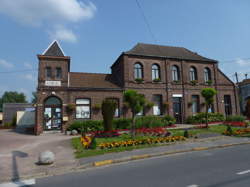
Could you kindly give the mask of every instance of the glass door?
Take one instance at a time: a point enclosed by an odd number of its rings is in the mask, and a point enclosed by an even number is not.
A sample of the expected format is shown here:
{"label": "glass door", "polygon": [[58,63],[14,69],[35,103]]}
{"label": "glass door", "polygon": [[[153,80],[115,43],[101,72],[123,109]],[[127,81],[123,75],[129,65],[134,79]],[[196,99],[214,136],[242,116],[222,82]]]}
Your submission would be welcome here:
{"label": "glass door", "polygon": [[45,130],[60,130],[61,128],[62,121],[61,108],[59,107],[46,107],[44,112],[45,126]]}
{"label": "glass door", "polygon": [[173,102],[173,110],[174,116],[176,120],[176,123],[182,123],[182,98],[180,97],[174,97],[172,98]]}

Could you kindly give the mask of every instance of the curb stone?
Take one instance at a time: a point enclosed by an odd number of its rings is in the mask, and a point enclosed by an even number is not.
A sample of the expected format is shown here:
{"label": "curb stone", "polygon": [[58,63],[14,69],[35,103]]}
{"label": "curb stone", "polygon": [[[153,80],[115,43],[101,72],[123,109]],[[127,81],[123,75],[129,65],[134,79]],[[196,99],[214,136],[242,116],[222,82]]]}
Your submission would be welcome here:
{"label": "curb stone", "polygon": [[[20,176],[20,180],[32,178],[40,178],[59,175],[75,172],[80,172],[87,169],[95,168],[120,163],[124,163],[130,161],[140,160],[150,158],[172,155],[182,153],[198,151],[209,150],[221,148],[231,147],[234,146],[245,145],[250,144],[250,141],[246,142],[243,142],[230,144],[226,144],[207,147],[198,147],[180,150],[171,151],[163,152],[148,154],[137,155],[119,158],[120,159],[106,160],[92,162],[85,164],[80,164],[78,163],[76,167],[72,168],[64,168],[62,167],[57,170],[52,172],[46,171],[42,172],[32,175]],[[223,138],[228,138],[223,136],[218,136],[220,137],[206,138],[205,138],[201,140],[191,140],[188,142],[198,142],[211,141]],[[8,182],[12,179],[9,177],[4,179],[0,182]]]}

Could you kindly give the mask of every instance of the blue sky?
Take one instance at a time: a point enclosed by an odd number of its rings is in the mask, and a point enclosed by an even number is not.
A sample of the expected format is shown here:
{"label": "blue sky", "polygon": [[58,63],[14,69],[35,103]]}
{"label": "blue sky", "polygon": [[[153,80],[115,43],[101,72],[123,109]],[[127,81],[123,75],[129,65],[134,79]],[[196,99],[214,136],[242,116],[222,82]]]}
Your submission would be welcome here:
{"label": "blue sky", "polygon": [[[38,64],[36,54],[41,54],[54,39],[58,39],[66,55],[71,56],[71,70],[79,72],[95,72],[106,73],[111,72],[109,68],[122,51],[130,50],[137,42],[150,43],[155,43],[143,19],[141,11],[138,7],[135,0],[94,0],[90,1],[70,0],[0,0],[0,69],[0,95],[5,91],[11,90],[22,91],[29,97],[36,88],[37,80],[37,71],[13,72],[14,71],[36,69]],[[244,73],[249,72],[250,77],[250,0],[212,0],[208,1],[196,0],[138,0],[142,8],[158,44],[185,47],[206,57],[220,61],[219,67],[234,81],[232,74],[236,71],[240,73],[240,78],[244,78]]]}

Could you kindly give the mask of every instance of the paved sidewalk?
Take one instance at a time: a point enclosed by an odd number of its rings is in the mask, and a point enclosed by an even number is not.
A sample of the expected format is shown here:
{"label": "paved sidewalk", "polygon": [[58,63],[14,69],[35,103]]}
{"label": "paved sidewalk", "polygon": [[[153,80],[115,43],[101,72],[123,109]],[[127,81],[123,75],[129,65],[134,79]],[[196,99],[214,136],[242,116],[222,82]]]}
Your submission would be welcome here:
{"label": "paved sidewalk", "polygon": [[[0,182],[18,179],[23,177],[23,176],[44,174],[55,170],[70,168],[77,166],[77,162],[74,156],[70,141],[72,137],[70,136],[66,136],[60,133],[52,134],[43,134],[39,136],[30,135],[17,133],[12,130],[0,130]],[[46,150],[50,150],[54,152],[56,157],[56,163],[50,166],[39,166],[35,163],[38,161],[38,157],[39,153]]]}

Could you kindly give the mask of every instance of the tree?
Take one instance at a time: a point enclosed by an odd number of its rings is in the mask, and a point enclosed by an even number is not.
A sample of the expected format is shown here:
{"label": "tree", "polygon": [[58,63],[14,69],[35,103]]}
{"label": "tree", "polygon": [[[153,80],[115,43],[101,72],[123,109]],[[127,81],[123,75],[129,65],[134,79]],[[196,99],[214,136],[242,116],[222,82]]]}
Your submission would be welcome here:
{"label": "tree", "polygon": [[216,95],[217,91],[213,88],[204,88],[203,90],[202,88],[201,94],[204,99],[205,99],[206,111],[206,128],[208,128],[208,110],[212,105],[214,101],[214,96]]}
{"label": "tree", "polygon": [[128,90],[123,93],[124,101],[128,106],[129,107],[132,113],[132,121],[131,132],[133,139],[135,136],[135,122],[136,114],[143,110],[144,107],[146,102],[144,95],[137,93],[137,91],[133,90]]}
{"label": "tree", "polygon": [[2,111],[3,104],[6,103],[27,103],[26,96],[25,97],[24,93],[19,93],[15,91],[9,91],[4,92],[4,93],[0,99],[0,111]]}
{"label": "tree", "polygon": [[101,105],[103,118],[104,130],[107,131],[111,131],[113,127],[113,118],[115,113],[116,107],[117,109],[117,104],[114,100],[110,99],[105,99],[102,103],[102,107]]}
{"label": "tree", "polygon": [[37,101],[37,92],[32,92],[32,96],[31,101],[34,105]]}

